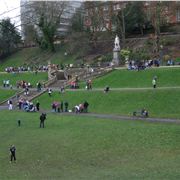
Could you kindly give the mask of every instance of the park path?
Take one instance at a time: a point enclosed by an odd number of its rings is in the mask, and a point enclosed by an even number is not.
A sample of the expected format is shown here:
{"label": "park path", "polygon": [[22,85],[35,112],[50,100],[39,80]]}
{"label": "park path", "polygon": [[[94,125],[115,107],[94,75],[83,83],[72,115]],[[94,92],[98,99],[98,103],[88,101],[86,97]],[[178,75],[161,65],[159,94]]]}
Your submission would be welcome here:
{"label": "park path", "polygon": [[[110,91],[132,91],[147,90],[151,90],[155,88],[149,87],[139,87],[141,88],[135,87],[129,87],[125,88],[127,87],[119,88],[111,88],[110,86]],[[65,91],[102,91],[105,89],[103,88],[94,88],[90,90],[85,89],[81,88],[82,89],[65,89]],[[155,89],[160,90],[167,90],[176,89],[180,89],[180,86],[172,86],[168,87],[158,87]],[[55,91],[60,91],[60,88],[55,88],[51,87],[52,90]],[[9,90],[11,89],[9,88],[5,88],[1,86],[0,85],[0,89]],[[30,88],[30,91],[37,91],[37,89],[35,88]],[[19,90],[18,88],[14,87],[13,86],[13,90]],[[42,88],[43,91],[49,89],[47,88]]]}
{"label": "park path", "polygon": [[126,120],[135,121],[141,121],[157,123],[169,123],[180,124],[180,119],[164,118],[160,118],[152,117],[152,118],[150,117],[146,118],[135,116],[126,116],[122,115],[108,114],[91,113],[77,113],[79,114],[73,113],[57,113],[50,111],[41,110],[40,112],[46,113],[49,114],[54,114],[60,116],[69,116],[86,117],[90,117],[100,119],[115,120],[122,121]]}
{"label": "park path", "polygon": [[[130,87],[128,88],[110,88],[110,91],[132,91],[147,90],[152,90],[155,88],[150,87],[146,87],[138,88],[132,87],[132,88]],[[90,90],[82,89],[66,89],[66,91],[102,91],[105,89],[103,88],[94,88]],[[180,86],[176,86],[172,87],[158,87],[155,89],[160,90],[167,90],[176,89],[180,89]],[[59,89],[54,89],[55,91]]]}
{"label": "park path", "polygon": [[[98,119],[114,120],[119,121],[126,121],[124,120],[133,121],[140,121],[156,123],[163,123],[176,124],[180,124],[180,119],[165,118],[161,118],[151,117],[146,118],[135,116],[126,116],[122,115],[108,114],[90,113],[77,113],[79,114],[73,113],[57,113],[50,111],[45,110],[41,110],[40,113],[54,114],[54,115],[63,116],[69,116],[86,117],[90,117]],[[0,106],[0,110],[6,110],[9,108],[6,106]],[[14,111],[18,111],[20,112],[22,111],[16,110]],[[31,112],[26,112],[29,113]]]}
{"label": "park path", "polygon": [[[122,121],[126,120],[137,121],[143,121],[157,123],[155,122],[162,123],[171,123],[180,124],[180,119],[163,118],[149,118],[151,117],[147,118],[138,117],[136,116],[137,117],[131,116],[126,116],[110,114],[105,114],[89,113],[77,113],[79,114],[71,113],[55,113],[57,115],[70,116],[85,117],[89,117],[101,119],[113,120],[117,120]],[[55,114],[51,112],[46,111],[46,113],[50,113]],[[45,112],[44,110],[43,112]]]}

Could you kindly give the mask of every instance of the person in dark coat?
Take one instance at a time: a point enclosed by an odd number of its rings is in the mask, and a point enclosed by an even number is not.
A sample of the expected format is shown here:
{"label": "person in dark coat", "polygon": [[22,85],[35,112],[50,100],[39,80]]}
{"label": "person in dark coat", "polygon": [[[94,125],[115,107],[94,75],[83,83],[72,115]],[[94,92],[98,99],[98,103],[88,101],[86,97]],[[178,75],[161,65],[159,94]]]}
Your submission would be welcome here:
{"label": "person in dark coat", "polygon": [[65,112],[68,112],[68,105],[69,105],[67,101],[64,103],[65,107]]}
{"label": "person in dark coat", "polygon": [[106,86],[104,90],[105,93],[108,93],[110,89],[109,86]]}
{"label": "person in dark coat", "polygon": [[88,112],[88,108],[89,104],[86,100],[84,103],[84,112],[88,113],[86,112]]}
{"label": "person in dark coat", "polygon": [[10,161],[11,163],[14,159],[14,162],[16,162],[16,149],[14,145],[13,144],[10,148]]}
{"label": "person in dark coat", "polygon": [[64,111],[63,106],[63,101],[61,101],[60,105],[60,109],[62,113]]}
{"label": "person in dark coat", "polygon": [[41,127],[44,128],[44,122],[46,119],[46,114],[44,113],[42,113],[40,117],[40,129]]}
{"label": "person in dark coat", "polygon": [[40,109],[40,105],[39,101],[37,101],[36,106],[37,111],[41,110]]}

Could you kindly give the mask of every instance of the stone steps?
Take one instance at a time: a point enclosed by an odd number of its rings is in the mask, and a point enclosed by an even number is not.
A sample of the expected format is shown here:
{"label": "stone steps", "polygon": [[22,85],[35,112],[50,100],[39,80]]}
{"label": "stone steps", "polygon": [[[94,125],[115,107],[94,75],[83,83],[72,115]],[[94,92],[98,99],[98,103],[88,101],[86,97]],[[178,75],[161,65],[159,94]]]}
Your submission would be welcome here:
{"label": "stone steps", "polygon": [[47,91],[45,90],[43,90],[39,92],[35,91],[37,90],[31,89],[30,90],[28,95],[25,95],[24,92],[25,91],[23,91],[16,95],[8,99],[2,103],[0,105],[1,106],[3,107],[8,106],[8,100],[12,100],[12,101],[14,108],[16,108],[18,104],[19,99],[25,99],[29,101],[31,101],[35,98],[41,95]]}

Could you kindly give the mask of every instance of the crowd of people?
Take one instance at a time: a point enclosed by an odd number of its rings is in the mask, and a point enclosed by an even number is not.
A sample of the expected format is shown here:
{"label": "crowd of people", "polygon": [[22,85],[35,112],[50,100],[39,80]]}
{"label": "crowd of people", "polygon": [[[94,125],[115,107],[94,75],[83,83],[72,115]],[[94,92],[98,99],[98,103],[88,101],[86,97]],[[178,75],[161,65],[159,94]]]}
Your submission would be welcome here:
{"label": "crowd of people", "polygon": [[10,66],[12,67],[7,67],[3,70],[6,70],[4,71],[8,73],[19,72],[25,72],[30,71],[28,72],[33,71],[48,71],[48,66],[46,65],[40,65],[35,67],[25,66],[14,67]]}
{"label": "crowd of people", "polygon": [[9,73],[14,72],[19,72],[30,71],[30,67],[25,67],[22,66],[18,67],[7,67],[5,68],[5,72]]}
{"label": "crowd of people", "polygon": [[16,84],[17,88],[24,88],[22,89],[28,88],[32,88],[32,87],[31,83],[23,80],[19,81],[18,80]]}
{"label": "crowd of people", "polygon": [[156,59],[158,60],[147,60],[138,62],[131,60],[133,61],[129,61],[127,69],[130,70],[144,70],[144,69],[152,67],[153,65],[157,67],[161,66],[160,65],[160,60]]}
{"label": "crowd of people", "polygon": [[19,110],[23,110],[27,112],[34,112],[39,111],[40,107],[39,108],[40,104],[37,100],[37,102],[35,106],[33,103],[34,102],[29,102],[28,100],[24,99],[19,99],[17,106],[18,106]]}

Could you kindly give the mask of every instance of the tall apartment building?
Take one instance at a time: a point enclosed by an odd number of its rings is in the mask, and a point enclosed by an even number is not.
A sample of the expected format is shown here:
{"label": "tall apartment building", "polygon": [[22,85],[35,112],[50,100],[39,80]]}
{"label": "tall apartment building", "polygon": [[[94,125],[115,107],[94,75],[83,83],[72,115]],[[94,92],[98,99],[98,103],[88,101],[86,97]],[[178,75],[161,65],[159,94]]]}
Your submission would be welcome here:
{"label": "tall apartment building", "polygon": [[[25,40],[26,38],[26,30],[28,25],[32,25],[38,32],[40,35],[41,33],[39,29],[36,24],[37,23],[37,19],[35,15],[34,9],[32,5],[33,3],[33,1],[29,0],[21,0],[21,26],[22,36]],[[81,6],[82,2],[80,1],[69,1],[63,12],[63,13],[61,16],[61,20],[59,26],[57,30],[57,35],[61,34],[59,35],[65,34],[67,33],[69,28],[71,25],[71,19],[78,8]]]}

